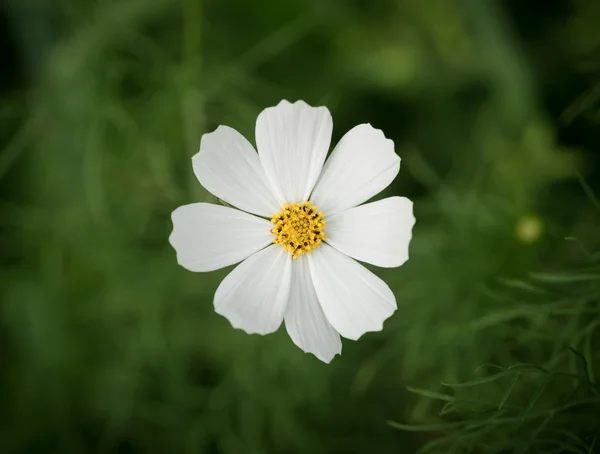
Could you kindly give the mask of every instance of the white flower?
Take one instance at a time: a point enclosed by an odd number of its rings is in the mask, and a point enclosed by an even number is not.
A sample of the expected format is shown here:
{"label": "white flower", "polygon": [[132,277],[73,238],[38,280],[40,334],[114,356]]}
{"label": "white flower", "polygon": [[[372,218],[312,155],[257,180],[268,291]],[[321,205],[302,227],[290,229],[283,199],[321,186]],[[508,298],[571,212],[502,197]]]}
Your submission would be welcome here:
{"label": "white flower", "polygon": [[395,296],[386,284],[354,259],[382,267],[398,267],[406,261],[414,223],[411,200],[401,197],[392,197],[358,206],[386,188],[399,172],[400,158],[394,153],[394,143],[369,124],[357,125],[345,135],[325,162],[332,135],[332,119],[327,107],[310,107],[301,100],[293,104],[282,100],[277,106],[265,109],[258,117],[256,124],[257,153],[249,142],[234,129],[222,126],[202,137],[199,153],[193,157],[193,169],[200,183],[212,194],[238,209],[213,204],[197,203],[181,206],[171,213],[174,227],[169,240],[176,251],[178,263],[190,271],[207,272],[241,262],[220,284],[214,298],[215,311],[228,319],[233,326],[249,333],[268,334],[276,331],[284,320],[287,331],[295,344],[327,363],[342,350],[340,336],[355,340],[367,332],[381,330],[384,322],[396,309]]}

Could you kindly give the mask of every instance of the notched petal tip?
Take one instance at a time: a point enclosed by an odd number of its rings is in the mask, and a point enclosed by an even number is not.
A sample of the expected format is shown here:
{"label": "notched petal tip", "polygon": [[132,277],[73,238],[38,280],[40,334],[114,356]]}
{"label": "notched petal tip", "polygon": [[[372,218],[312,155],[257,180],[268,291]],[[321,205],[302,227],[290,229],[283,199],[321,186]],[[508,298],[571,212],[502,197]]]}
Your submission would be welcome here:
{"label": "notched petal tip", "polygon": [[337,352],[336,352],[332,355],[325,355],[318,353],[312,352],[308,350],[301,348],[302,352],[306,355],[308,355],[312,356],[322,362],[326,364],[330,364],[336,356],[341,356],[341,349]]}
{"label": "notched petal tip", "polygon": [[341,356],[341,349],[337,352],[332,355],[325,355],[313,353],[305,351],[305,353],[313,355],[316,358],[322,362],[326,364],[330,364],[336,356]]}
{"label": "notched petal tip", "polygon": [[356,341],[360,340],[361,338],[370,333],[375,333],[383,331],[385,324],[393,315],[397,310],[397,303],[394,297],[393,304],[393,310],[389,311],[387,315],[386,314],[386,319],[382,321],[378,324],[374,324],[367,330],[359,334],[354,335],[344,334],[343,337],[349,340]]}
{"label": "notched petal tip", "polygon": [[279,103],[274,106],[270,106],[265,108],[261,113],[267,111],[271,111],[275,109],[288,108],[316,109],[326,111],[329,116],[331,116],[329,109],[325,106],[321,105],[322,106],[314,106],[310,104],[303,100],[296,100],[292,102],[286,99],[282,99]]}
{"label": "notched petal tip", "polygon": [[307,348],[306,346],[299,344],[301,343],[294,342],[295,345],[301,349],[304,354],[311,355],[322,362],[329,364],[337,356],[341,356],[342,352],[342,344],[341,339],[337,338],[339,339],[339,348],[327,353],[323,353],[319,351],[311,351],[311,348]]}
{"label": "notched petal tip", "polygon": [[231,126],[220,125],[211,131],[206,132],[200,136],[200,149],[202,149],[202,142],[204,141],[208,138],[220,132],[232,130]]}
{"label": "notched petal tip", "polygon": [[206,140],[209,140],[221,134],[239,134],[239,132],[233,128],[225,125],[218,125],[214,130],[207,132],[203,133],[200,139],[200,146],[198,152],[192,156],[192,160],[197,159],[198,155],[202,152],[202,150],[207,148],[202,144],[206,144]]}
{"label": "notched petal tip", "polygon": [[216,306],[214,307],[215,313],[223,317],[230,324],[233,329],[241,331],[248,335],[257,335],[264,336],[271,333],[259,332],[255,330],[242,326],[242,321],[235,319],[229,314],[225,313],[227,311],[220,311]]}
{"label": "notched petal tip", "polygon": [[401,160],[400,156],[396,153],[395,148],[395,142],[390,138],[386,136],[383,130],[373,126],[371,123],[363,123],[356,126],[355,129],[364,129],[364,131],[360,131],[364,134],[374,134],[369,140],[374,141],[380,140],[384,143],[389,147],[391,147],[393,154],[397,157],[398,161],[402,161]]}

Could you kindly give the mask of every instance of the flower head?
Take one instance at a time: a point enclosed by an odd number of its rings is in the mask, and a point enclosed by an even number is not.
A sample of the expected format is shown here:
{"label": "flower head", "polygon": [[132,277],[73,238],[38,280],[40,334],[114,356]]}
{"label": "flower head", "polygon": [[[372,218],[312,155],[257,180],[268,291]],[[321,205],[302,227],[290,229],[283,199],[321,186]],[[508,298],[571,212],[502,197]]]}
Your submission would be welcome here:
{"label": "flower head", "polygon": [[283,321],[295,345],[328,363],[342,350],[340,336],[355,340],[367,332],[381,330],[384,322],[396,309],[395,297],[386,283],[355,260],[383,267],[398,267],[406,261],[414,223],[411,201],[400,196],[360,205],[388,186],[399,172],[400,158],[394,153],[394,143],[369,124],[358,125],[345,134],[325,162],[330,144],[333,122],[326,107],[312,107],[301,101],[294,103],[283,101],[276,106],[265,109],[258,117],[256,125],[257,153],[249,142],[234,129],[223,126],[202,137],[199,152],[193,158],[193,169],[201,184],[211,193],[236,208],[203,203],[183,205],[172,212],[173,231],[169,239],[177,254],[178,263],[190,271],[208,272],[241,262],[220,284],[214,298],[215,311],[228,319],[233,326],[249,333],[267,334],[276,331]]}

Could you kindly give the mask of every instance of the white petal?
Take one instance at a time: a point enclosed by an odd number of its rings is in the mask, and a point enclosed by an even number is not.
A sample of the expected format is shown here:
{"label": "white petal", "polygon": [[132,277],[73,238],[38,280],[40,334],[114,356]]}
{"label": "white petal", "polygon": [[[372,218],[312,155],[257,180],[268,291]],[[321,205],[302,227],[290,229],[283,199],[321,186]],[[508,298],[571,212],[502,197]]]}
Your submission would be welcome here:
{"label": "white petal", "polygon": [[327,243],[334,247],[343,253],[358,260],[382,267],[396,267],[401,265],[409,259],[409,245],[415,220],[413,213],[413,204],[409,199],[402,197],[391,197],[379,201],[352,208],[327,218]]}
{"label": "white petal", "polygon": [[215,295],[214,304],[216,312],[227,318],[234,328],[242,329],[249,334],[267,334],[276,331],[282,323],[290,291],[292,259],[290,254],[281,247],[276,245],[272,245],[248,258],[232,271],[220,284]]}
{"label": "white petal", "polygon": [[194,172],[202,186],[218,198],[242,210],[262,216],[269,217],[278,212],[284,201],[276,198],[273,191],[270,187],[258,155],[251,144],[238,131],[226,126],[219,126],[214,132],[202,135],[200,150],[192,159]]}
{"label": "white petal", "polygon": [[259,114],[256,125],[256,140],[261,162],[272,184],[279,188],[280,195],[289,203],[296,203],[307,200],[319,176],[330,144],[333,125],[331,115],[326,107],[312,107],[301,101],[292,104],[284,100],[274,107],[267,108]]}
{"label": "white petal", "polygon": [[341,353],[342,346],[340,337],[327,320],[318,300],[310,274],[307,256],[300,256],[292,262],[292,278],[290,296],[285,316],[285,322],[286,328],[293,342],[305,352],[311,353],[325,363],[329,363],[335,355]]}
{"label": "white petal", "polygon": [[326,244],[322,244],[319,248],[313,251],[309,256],[309,265],[311,275],[319,301],[328,320],[336,331],[344,337],[355,340],[367,332],[381,330],[384,322],[396,309],[395,297],[387,284],[359,263]]}
{"label": "white petal", "polygon": [[369,199],[383,190],[390,184],[399,172],[400,164],[400,158],[394,151],[394,144],[392,140],[386,138],[381,130],[375,129],[369,124],[362,124],[355,127],[344,135],[325,164],[321,175],[314,189],[311,200],[328,216],[358,205]]}
{"label": "white petal", "polygon": [[172,214],[173,230],[168,240],[176,251],[178,263],[190,271],[201,272],[211,271],[240,262],[252,254],[262,249],[272,242],[273,236],[270,231],[272,224],[265,220],[232,208],[218,205],[203,203],[196,203],[178,207]]}

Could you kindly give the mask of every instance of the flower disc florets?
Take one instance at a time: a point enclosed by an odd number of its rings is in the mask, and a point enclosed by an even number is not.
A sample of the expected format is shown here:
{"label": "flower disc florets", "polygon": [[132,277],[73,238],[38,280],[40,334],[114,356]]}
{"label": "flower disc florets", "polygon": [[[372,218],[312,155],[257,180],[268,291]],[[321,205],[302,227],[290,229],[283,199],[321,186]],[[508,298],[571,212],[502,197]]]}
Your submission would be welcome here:
{"label": "flower disc florets", "polygon": [[272,217],[271,222],[276,225],[271,231],[275,237],[273,242],[282,246],[295,258],[303,254],[308,253],[319,246],[326,237],[324,231],[326,223],[322,212],[318,211],[317,207],[307,200],[305,203],[285,204],[280,212],[276,214]]}

